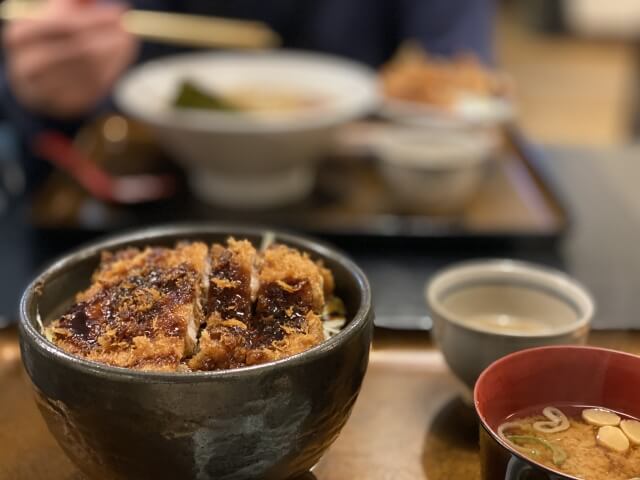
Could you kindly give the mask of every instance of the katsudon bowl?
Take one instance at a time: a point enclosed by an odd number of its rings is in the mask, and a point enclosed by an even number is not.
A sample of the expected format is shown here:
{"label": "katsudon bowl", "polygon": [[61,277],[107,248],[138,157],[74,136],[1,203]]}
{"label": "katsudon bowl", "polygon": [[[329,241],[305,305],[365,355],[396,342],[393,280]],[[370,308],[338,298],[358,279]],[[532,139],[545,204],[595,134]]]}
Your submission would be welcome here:
{"label": "katsudon bowl", "polygon": [[105,365],[71,356],[46,339],[41,329],[72,302],[75,294],[88,286],[102,251],[111,251],[131,246],[171,246],[182,240],[221,242],[231,235],[249,240],[258,247],[266,232],[258,229],[200,225],[153,228],[113,237],[80,249],[57,261],[36,278],[23,295],[20,307],[21,348],[24,365],[33,385],[37,404],[51,432],[69,457],[84,474],[97,479],[289,479],[307,472],[336,438],[347,420],[358,394],[367,366],[373,327],[370,288],[362,271],[345,256],[319,243],[293,235],[275,233],[275,240],[309,253],[313,259],[321,259],[334,274],[337,294],[345,303],[349,320],[339,333],[307,351],[270,363],[234,369],[204,372],[164,373],[133,370]]}

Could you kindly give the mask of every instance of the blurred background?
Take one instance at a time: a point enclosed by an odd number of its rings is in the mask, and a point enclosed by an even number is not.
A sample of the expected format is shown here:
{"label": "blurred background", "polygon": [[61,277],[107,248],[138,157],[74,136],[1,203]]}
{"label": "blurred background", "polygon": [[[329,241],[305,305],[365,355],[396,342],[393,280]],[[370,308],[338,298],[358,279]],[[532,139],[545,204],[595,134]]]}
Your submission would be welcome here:
{"label": "blurred background", "polygon": [[[634,251],[640,237],[637,151],[638,119],[640,7],[631,0],[604,5],[596,0],[491,0],[378,2],[362,16],[363,2],[315,1],[300,7],[296,2],[134,2],[134,8],[172,11],[169,15],[151,16],[111,4],[110,11],[91,17],[92,2],[54,0],[38,7],[55,21],[49,33],[36,29],[38,10],[19,0],[3,4],[2,126],[0,130],[0,263],[9,274],[0,278],[0,324],[14,322],[18,295],[37,269],[61,253],[95,237],[144,225],[183,221],[252,223],[300,231],[330,240],[356,257],[373,281],[380,326],[430,329],[421,289],[434,270],[455,260],[484,256],[506,256],[537,261],[567,270],[594,291],[602,313],[597,328],[636,328],[634,282],[640,279],[640,261]],[[74,50],[69,39],[92,30],[110,39]],[[30,49],[49,34],[60,44],[35,53]],[[92,61],[73,62],[93,48],[98,53]],[[85,7],[82,18],[67,13]],[[206,20],[202,14],[226,17]]]}
{"label": "blurred background", "polygon": [[497,55],[500,63],[514,78],[518,88],[519,112],[519,123],[529,136],[544,144],[564,144],[594,147],[613,147],[632,142],[637,134],[637,110],[638,66],[637,42],[640,11],[633,1],[620,1],[608,6],[593,0],[553,0],[537,2],[522,0],[503,1],[499,10],[496,32]]}

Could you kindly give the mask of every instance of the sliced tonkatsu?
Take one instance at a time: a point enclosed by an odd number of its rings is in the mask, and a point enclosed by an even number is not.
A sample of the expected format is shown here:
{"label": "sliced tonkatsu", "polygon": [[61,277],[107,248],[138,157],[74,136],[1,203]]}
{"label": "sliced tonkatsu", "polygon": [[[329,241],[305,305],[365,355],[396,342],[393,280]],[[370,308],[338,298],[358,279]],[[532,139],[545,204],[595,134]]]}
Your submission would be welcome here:
{"label": "sliced tonkatsu", "polygon": [[321,314],[328,300],[333,297],[334,281],[331,272],[296,249],[276,244],[259,253],[249,241],[229,238],[225,244],[181,243],[174,248],[128,248],[114,253],[104,252],[89,289],[78,294],[74,306],[47,328],[47,335],[56,344],[70,353],[110,365],[147,370],[175,371],[228,369],[269,362],[307,350],[325,340]]}
{"label": "sliced tonkatsu", "polygon": [[207,370],[231,368],[268,362],[303,351],[321,342],[324,338],[320,314],[324,304],[324,288],[326,271],[296,250],[282,245],[274,245],[260,256],[248,241],[240,242],[230,239],[226,248],[219,245],[212,246],[211,251],[212,266],[206,327],[200,336],[199,351],[188,364],[192,369]]}
{"label": "sliced tonkatsu", "polygon": [[[258,292],[255,310],[254,327],[262,336],[264,342],[278,342],[284,339],[292,340],[292,335],[309,337],[305,339],[319,343],[322,339],[322,325],[320,316],[325,302],[325,283],[330,281],[324,279],[328,272],[304,254],[295,249],[282,245],[275,245],[265,250],[259,277],[260,286]],[[276,350],[282,349],[286,343],[274,343]]]}
{"label": "sliced tonkatsu", "polygon": [[257,269],[260,262],[260,258],[251,243],[245,240],[240,241],[230,238],[225,246],[218,244],[211,245],[210,253],[211,271],[209,281],[209,289],[205,311],[206,323],[199,340],[198,351],[189,362],[189,368],[196,370],[211,370],[240,367],[246,364],[246,352],[249,347],[248,340],[253,312],[253,305],[258,289],[258,278]]}
{"label": "sliced tonkatsu", "polygon": [[116,366],[147,370],[177,370],[182,359],[192,354],[197,340],[197,333],[203,319],[201,303],[208,281],[209,266],[207,246],[203,243],[179,244],[175,249],[165,248],[128,249],[115,253],[104,253],[101,264],[93,277],[91,287],[77,295],[76,302],[61,318],[52,323],[47,332],[52,341],[70,353],[89,359]]}
{"label": "sliced tonkatsu", "polygon": [[212,245],[210,251],[211,270],[210,277],[210,286],[207,301],[207,315],[219,315],[223,320],[234,319],[247,323],[250,319],[252,314],[252,304],[256,297],[258,286],[257,271],[259,260],[256,250],[248,240],[238,241],[230,237],[226,247],[219,244]]}

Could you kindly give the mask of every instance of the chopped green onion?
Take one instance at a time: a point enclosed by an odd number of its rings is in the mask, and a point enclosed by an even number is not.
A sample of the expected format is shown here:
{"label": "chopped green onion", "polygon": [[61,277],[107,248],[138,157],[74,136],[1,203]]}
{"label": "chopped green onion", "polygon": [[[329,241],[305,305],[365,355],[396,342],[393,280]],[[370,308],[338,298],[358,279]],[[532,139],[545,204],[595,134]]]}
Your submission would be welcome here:
{"label": "chopped green onion", "polygon": [[[518,447],[523,448],[527,448],[518,443],[537,443],[552,451],[552,461],[556,466],[560,466],[567,460],[567,456],[564,450],[541,438],[535,436],[525,435],[507,435],[505,438]],[[539,452],[537,452],[538,456]]]}

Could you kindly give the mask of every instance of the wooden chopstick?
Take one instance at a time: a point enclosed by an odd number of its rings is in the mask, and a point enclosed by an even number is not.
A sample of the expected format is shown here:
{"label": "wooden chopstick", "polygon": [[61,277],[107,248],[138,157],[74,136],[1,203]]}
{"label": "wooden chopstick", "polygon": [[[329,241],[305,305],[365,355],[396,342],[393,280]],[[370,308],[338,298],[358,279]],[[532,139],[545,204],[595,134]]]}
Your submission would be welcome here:
{"label": "wooden chopstick", "polygon": [[[126,30],[135,35],[150,41],[196,47],[215,48],[265,48],[277,46],[280,42],[279,35],[263,22],[239,20],[215,17],[155,11],[135,10],[130,10],[123,15],[123,24]],[[37,15],[40,7],[39,2],[28,2],[6,1],[0,4],[0,18],[8,21]]]}
{"label": "wooden chopstick", "polygon": [[255,21],[245,21],[203,16],[153,11],[132,10],[125,13],[123,20],[126,29],[133,34],[146,39],[161,42],[200,47],[253,48],[263,48],[277,46],[280,42],[279,36],[264,23]]}

